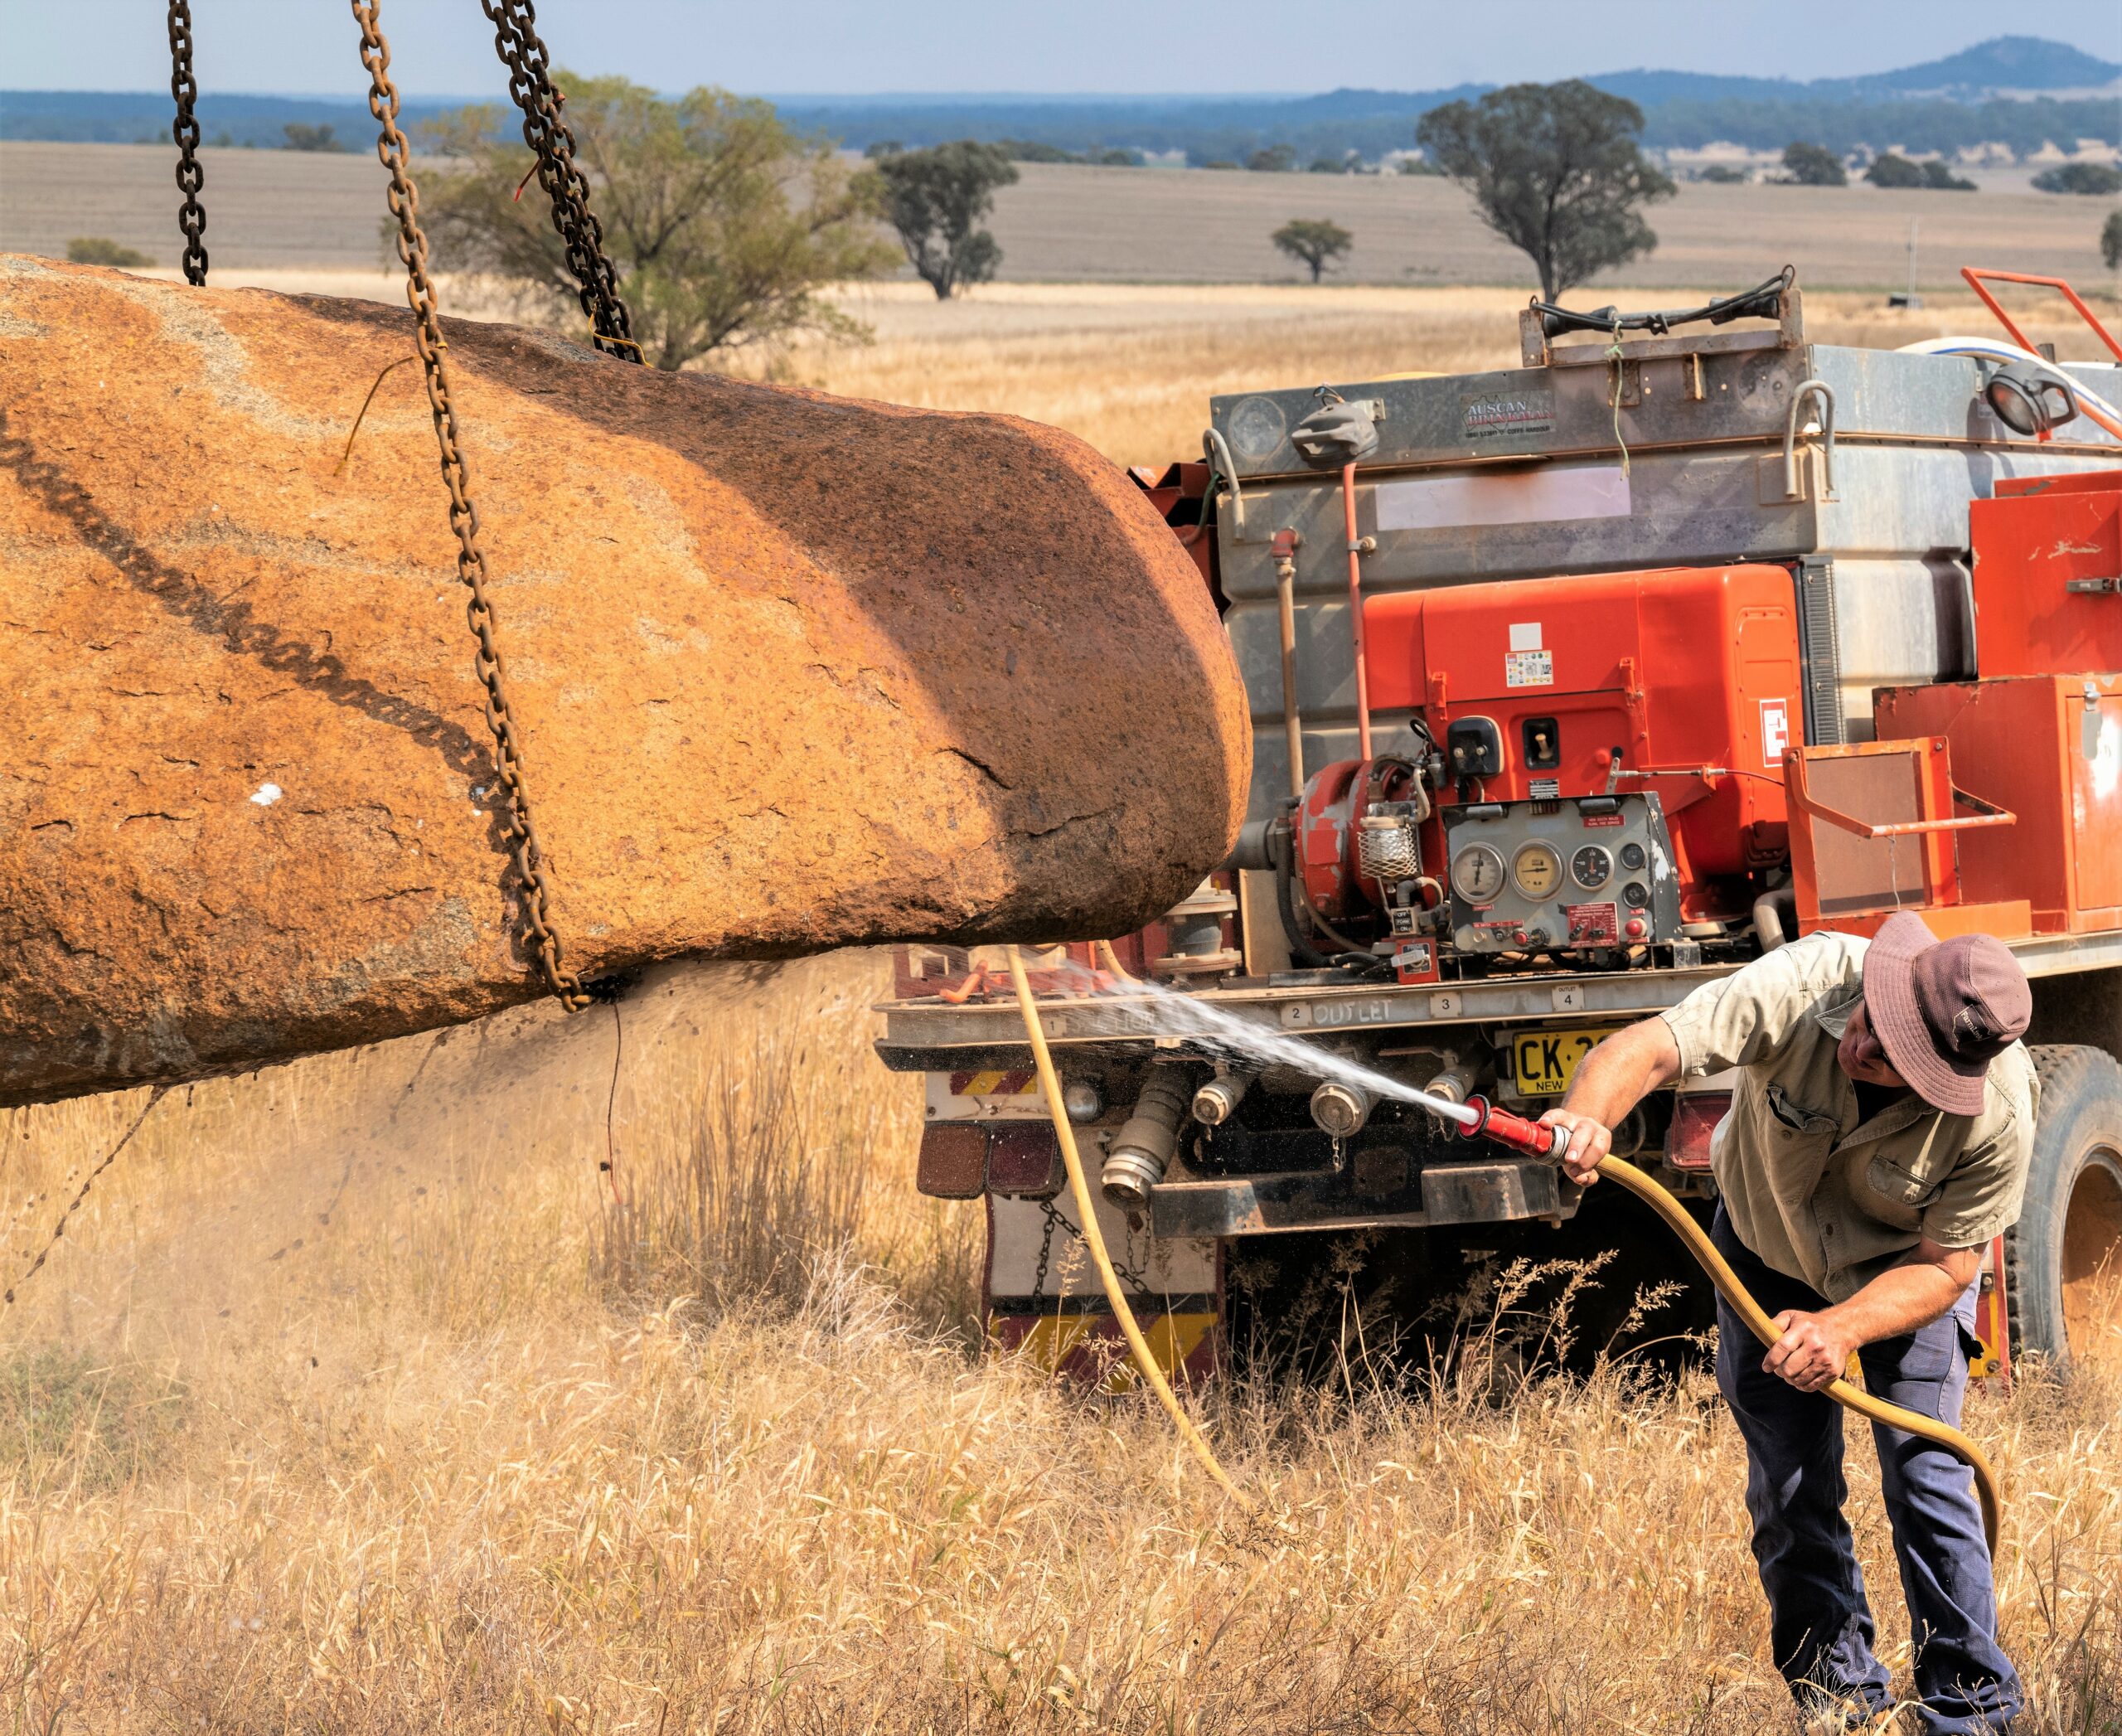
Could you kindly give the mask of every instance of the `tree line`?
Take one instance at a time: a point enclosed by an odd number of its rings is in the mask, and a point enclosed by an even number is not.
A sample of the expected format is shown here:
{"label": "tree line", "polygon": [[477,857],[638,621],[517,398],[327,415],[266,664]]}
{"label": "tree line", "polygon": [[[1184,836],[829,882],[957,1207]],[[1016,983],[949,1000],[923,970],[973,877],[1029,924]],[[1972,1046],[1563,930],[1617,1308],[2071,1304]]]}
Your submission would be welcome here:
{"label": "tree line", "polygon": [[[821,137],[794,131],[767,102],[704,88],[671,99],[626,80],[560,75],[568,117],[646,360],[664,369],[808,334],[860,340],[868,332],[831,299],[832,286],[884,275],[905,263],[942,299],[994,277],[1002,250],[986,225],[996,192],[1017,181],[1023,147],[962,140],[917,150],[881,143],[855,162]],[[1528,256],[1547,299],[1655,249],[1645,211],[1677,192],[1673,181],[1643,153],[1639,106],[1582,80],[1511,86],[1428,110],[1413,133],[1427,165],[1465,188],[1483,222]],[[572,318],[575,284],[543,201],[521,196],[528,153],[491,104],[456,110],[423,124],[424,143],[448,165],[423,181],[423,209],[440,264],[504,283],[563,323]],[[1269,238],[1318,281],[1354,250],[1354,235],[1330,218],[1294,216]],[[1826,146],[1795,142],[1784,155],[1789,179],[1818,185],[1847,179],[1843,163]],[[1942,186],[1931,166],[1882,156],[1869,174],[1880,185]],[[2103,234],[2103,247],[2122,246],[2122,212]]]}

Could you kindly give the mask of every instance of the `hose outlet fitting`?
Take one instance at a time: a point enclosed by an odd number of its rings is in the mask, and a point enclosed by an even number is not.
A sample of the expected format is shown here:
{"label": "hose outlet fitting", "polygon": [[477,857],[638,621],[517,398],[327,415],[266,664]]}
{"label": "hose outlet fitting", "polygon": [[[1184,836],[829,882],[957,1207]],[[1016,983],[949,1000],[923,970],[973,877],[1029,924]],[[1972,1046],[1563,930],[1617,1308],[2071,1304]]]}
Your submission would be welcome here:
{"label": "hose outlet fitting", "polygon": [[1335,1138],[1348,1138],[1362,1130],[1376,1101],[1371,1093],[1359,1086],[1330,1079],[1317,1086],[1310,1099],[1311,1114],[1318,1128]]}
{"label": "hose outlet fitting", "polygon": [[1240,1073],[1220,1073],[1197,1090],[1192,1100],[1193,1119],[1204,1126],[1218,1127],[1229,1120],[1249,1087],[1250,1079]]}
{"label": "hose outlet fitting", "polygon": [[1450,1062],[1422,1088],[1429,1093],[1462,1105],[1475,1093],[1475,1081],[1472,1070],[1462,1063]]}
{"label": "hose outlet fitting", "polygon": [[1182,1061],[1162,1060],[1152,1063],[1133,1111],[1108,1149],[1101,1173],[1101,1188],[1108,1201],[1127,1210],[1146,1207],[1151,1190],[1160,1182],[1176,1149],[1178,1130],[1192,1098],[1189,1064]]}

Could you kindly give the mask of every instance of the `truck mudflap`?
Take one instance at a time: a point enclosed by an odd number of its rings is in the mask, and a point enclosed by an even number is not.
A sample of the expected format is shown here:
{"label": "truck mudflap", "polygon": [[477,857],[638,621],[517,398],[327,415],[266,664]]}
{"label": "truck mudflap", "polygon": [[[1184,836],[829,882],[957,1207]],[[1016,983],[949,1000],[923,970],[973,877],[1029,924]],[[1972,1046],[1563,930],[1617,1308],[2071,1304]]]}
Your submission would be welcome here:
{"label": "truck mudflap", "polygon": [[[988,1341],[998,1353],[1024,1355],[1076,1383],[1112,1394],[1130,1390],[1136,1380],[1125,1341],[1081,1237],[1073,1200],[1065,1194],[1052,1200],[990,1195],[985,1304]],[[1213,1239],[1153,1236],[1146,1222],[1131,1225],[1128,1216],[1100,1198],[1097,1219],[1131,1308],[1162,1371],[1175,1384],[1200,1384],[1218,1372],[1223,1357],[1223,1265],[1221,1243]]]}

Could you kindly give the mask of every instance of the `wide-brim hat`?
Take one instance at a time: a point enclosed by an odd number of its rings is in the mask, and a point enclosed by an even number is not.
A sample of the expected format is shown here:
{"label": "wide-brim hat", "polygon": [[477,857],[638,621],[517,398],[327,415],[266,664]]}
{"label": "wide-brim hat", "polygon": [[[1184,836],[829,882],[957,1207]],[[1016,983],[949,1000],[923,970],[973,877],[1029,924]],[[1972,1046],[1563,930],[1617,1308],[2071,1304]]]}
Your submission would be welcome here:
{"label": "wide-brim hat", "polygon": [[1869,1021],[1893,1068],[1926,1103],[1946,1113],[1972,1117],[1982,1113],[1989,1062],[2023,1035],[2031,1020],[2032,998],[2025,975],[2009,948],[1993,936],[1970,933],[1939,941],[1918,914],[1898,911],[1882,925],[1865,954],[1862,985]]}

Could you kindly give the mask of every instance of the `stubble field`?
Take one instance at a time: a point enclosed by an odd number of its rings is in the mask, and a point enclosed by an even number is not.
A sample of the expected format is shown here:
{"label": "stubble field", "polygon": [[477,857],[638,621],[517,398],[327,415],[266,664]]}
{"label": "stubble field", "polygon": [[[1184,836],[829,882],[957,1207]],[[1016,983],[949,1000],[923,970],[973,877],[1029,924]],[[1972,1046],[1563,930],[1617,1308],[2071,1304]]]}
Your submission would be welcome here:
{"label": "stubble field", "polygon": [[[1199,1401],[1228,1463],[1273,1518],[1248,1526],[1191,1470],[1157,1413],[1130,1399],[1091,1401],[976,1349],[977,1210],[923,1200],[911,1189],[918,1091],[867,1053],[883,962],[866,954],[769,969],[671,968],[624,1001],[569,1019],[545,1010],[169,1094],[83,1197],[97,1162],[148,1105],[148,1093],[0,1115],[0,1274],[17,1292],[0,1316],[0,1699],[11,1732],[788,1732],[1757,1733],[1786,1727],[1746,1544],[1741,1445],[1704,1377],[1654,1385],[1622,1367],[1499,1390],[1477,1340],[1456,1377],[1411,1399],[1354,1372],[1330,1388],[1229,1384]],[[853,298],[879,342],[779,357],[781,375],[900,401],[1011,410],[1068,425],[1124,463],[1192,453],[1210,390],[1507,360],[1518,294],[1506,290],[1003,287],[946,308],[891,287]],[[2028,1674],[2037,1732],[2091,1736],[2122,1728],[2122,1388],[2104,1375],[2062,1388],[2037,1375],[1969,1406],[2008,1493],[1999,1576],[2007,1644]],[[1868,1441],[1852,1431],[1852,1512],[1890,1665],[1905,1672],[1907,1636]],[[1814,300],[1822,336],[1897,342],[1972,323],[1962,308],[1889,318],[1872,296]],[[1559,1274],[1519,1300],[1505,1330],[1550,1310]]]}
{"label": "stubble field", "polygon": [[[1335,280],[1397,288],[1520,282],[1524,259],[1483,227],[1459,189],[1436,177],[1225,172],[1022,165],[1020,182],[998,193],[991,227],[1002,248],[1005,282],[1296,283],[1303,271],[1270,245],[1272,230],[1293,216],[1330,218],[1351,230],[1355,245]],[[1792,262],[1810,285],[1874,289],[1906,284],[1912,225],[1920,284],[1949,289],[1967,263],[2091,279],[2102,273],[2097,239],[2106,206],[2100,199],[2034,193],[2026,168],[1976,172],[1984,190],[1971,193],[1688,183],[1650,212],[1659,248],[1611,279],[1629,285],[1745,286]],[[345,154],[207,148],[202,152],[208,245],[216,264],[240,269],[365,268],[380,262],[383,180],[369,139]],[[60,254],[73,235],[104,235],[172,264],[177,254],[172,146],[0,142],[0,250]]]}

